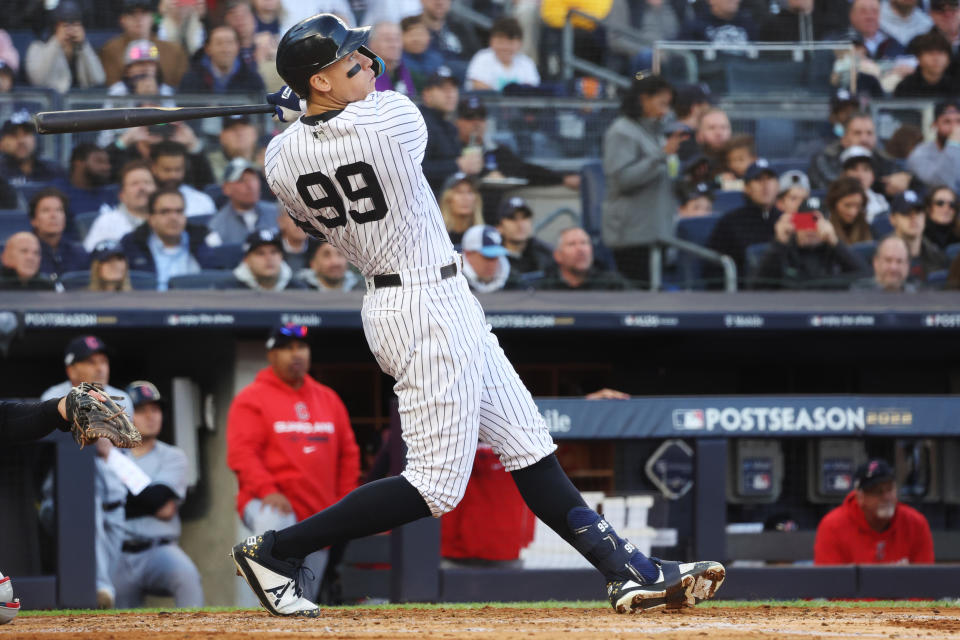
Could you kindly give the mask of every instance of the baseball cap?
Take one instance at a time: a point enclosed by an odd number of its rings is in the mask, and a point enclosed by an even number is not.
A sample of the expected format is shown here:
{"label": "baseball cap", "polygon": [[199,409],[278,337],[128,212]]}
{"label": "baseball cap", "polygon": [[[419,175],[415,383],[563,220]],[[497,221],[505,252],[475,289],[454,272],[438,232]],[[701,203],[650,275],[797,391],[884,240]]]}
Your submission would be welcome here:
{"label": "baseball cap", "polygon": [[960,0],[931,0],[930,5],[930,11],[939,11],[951,9],[957,9],[960,5]]}
{"label": "baseball cap", "polygon": [[874,485],[895,479],[894,471],[888,463],[882,459],[872,459],[857,468],[854,477],[854,488],[862,490],[867,489]]}
{"label": "baseball cap", "polygon": [[296,340],[307,342],[308,328],[304,325],[299,325],[292,323],[285,323],[274,326],[269,333],[266,343],[266,348],[269,350],[276,348],[281,348]]}
{"label": "baseball cap", "polygon": [[786,191],[795,186],[799,186],[809,192],[811,188],[808,176],[802,171],[793,169],[785,172],[779,177],[779,189],[781,193]]}
{"label": "baseball cap", "polygon": [[861,146],[855,145],[846,149],[841,153],[840,158],[843,168],[845,169],[857,162],[864,161],[872,162],[872,152],[868,149]]}
{"label": "baseball cap", "polygon": [[245,124],[252,125],[252,122],[248,115],[240,114],[236,114],[234,115],[226,116],[222,118],[221,130],[226,130],[236,125]]}
{"label": "baseball cap", "polygon": [[78,4],[72,0],[62,0],[51,13],[50,18],[51,24],[55,25],[62,22],[82,22],[82,12]]}
{"label": "baseball cap", "polygon": [[707,103],[712,104],[714,101],[710,93],[709,87],[704,84],[687,84],[676,87],[673,102],[673,110],[685,113],[690,110],[693,105]]}
{"label": "baseball cap", "polygon": [[769,175],[775,178],[779,177],[776,171],[772,168],[767,160],[763,158],[759,158],[747,169],[744,175],[744,181],[751,181],[760,177],[763,175]]}
{"label": "baseball cap", "polygon": [[244,256],[261,246],[269,244],[275,245],[278,249],[283,250],[281,238],[280,234],[275,231],[267,229],[253,231],[246,238],[243,245]]}
{"label": "baseball cap", "polygon": [[127,46],[124,56],[124,66],[137,62],[156,62],[159,58],[159,51],[157,45],[150,41],[145,39],[139,39],[130,42]]}
{"label": "baseball cap", "polygon": [[915,210],[923,209],[923,200],[918,192],[911,190],[906,190],[892,200],[890,214],[907,214]]}
{"label": "baseball cap", "polygon": [[837,87],[831,96],[830,107],[832,113],[848,106],[859,106],[859,99],[845,87]]}
{"label": "baseball cap", "polygon": [[149,402],[153,402],[162,404],[166,401],[161,395],[156,386],[151,382],[144,380],[137,380],[129,384],[125,390],[129,396],[134,407],[138,407]]}
{"label": "baseball cap", "polygon": [[15,76],[16,70],[7,63],[7,61],[0,59],[0,72],[4,72],[8,73],[12,76]]}
{"label": "baseball cap", "polygon": [[448,66],[440,66],[431,74],[427,78],[424,82],[423,88],[425,89],[441,85],[447,82],[457,85],[460,84]]}
{"label": "baseball cap", "polygon": [[498,231],[489,225],[475,225],[467,230],[464,234],[462,240],[462,248],[464,252],[469,251],[475,251],[481,253],[484,257],[491,258],[496,258],[507,254],[507,250],[502,244],[502,238]]}
{"label": "baseball cap", "polygon": [[68,366],[76,362],[81,362],[98,353],[110,354],[110,350],[97,336],[91,335],[84,335],[73,339],[68,344],[65,351],[64,364]]}
{"label": "baseball cap", "polygon": [[468,119],[481,119],[486,117],[487,113],[485,106],[479,97],[471,95],[463,98],[459,101],[457,109],[457,117]]}
{"label": "baseball cap", "polygon": [[474,178],[463,172],[456,172],[446,179],[441,190],[441,191],[445,191],[454,187],[461,183],[466,182],[476,187]]}
{"label": "baseball cap", "polygon": [[245,171],[253,171],[259,175],[259,171],[256,165],[241,157],[237,157],[230,161],[225,170],[223,181],[225,183],[239,181]]}
{"label": "baseball cap", "polygon": [[685,175],[693,172],[702,167],[709,168],[710,160],[704,153],[698,153],[690,158],[681,165],[681,173]]}
{"label": "baseball cap", "polygon": [[709,198],[712,202],[714,199],[714,193],[709,183],[702,181],[701,182],[682,184],[676,192],[681,205],[697,198],[704,197]]}
{"label": "baseball cap", "polygon": [[949,110],[960,111],[960,102],[951,100],[935,103],[934,110],[934,119],[937,119]]}
{"label": "baseball cap", "polygon": [[35,127],[29,113],[25,110],[18,110],[13,113],[0,129],[0,136],[6,135],[18,129],[23,129],[31,132],[35,132]]}
{"label": "baseball cap", "polygon": [[124,0],[123,4],[121,9],[122,13],[131,13],[137,10],[154,11],[154,4],[153,0]]}
{"label": "baseball cap", "polygon": [[518,196],[514,196],[506,199],[501,202],[499,207],[497,219],[512,218],[518,212],[524,212],[526,217],[529,218],[533,216],[532,210],[526,201],[522,198]]}
{"label": "baseball cap", "polygon": [[101,262],[115,256],[121,256],[126,257],[124,251],[119,242],[111,240],[104,240],[97,244],[94,248],[91,254],[91,258]]}

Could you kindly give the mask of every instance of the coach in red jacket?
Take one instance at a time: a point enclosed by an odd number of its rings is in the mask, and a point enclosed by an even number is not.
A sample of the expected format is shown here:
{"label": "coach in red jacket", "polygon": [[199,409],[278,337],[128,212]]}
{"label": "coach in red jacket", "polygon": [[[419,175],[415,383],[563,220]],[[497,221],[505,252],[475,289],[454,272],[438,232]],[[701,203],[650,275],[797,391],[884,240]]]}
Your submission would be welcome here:
{"label": "coach in red jacket", "polygon": [[[273,329],[266,344],[269,366],[260,371],[253,382],[237,394],[229,410],[227,429],[227,464],[237,475],[239,485],[237,507],[244,524],[255,533],[285,528],[333,504],[357,486],[359,470],[359,451],[345,406],[333,390],[319,383],[308,374],[311,358],[306,327],[287,324]],[[308,557],[305,562],[315,575],[310,585],[317,590],[326,565],[327,551],[323,550]],[[317,596],[306,587],[304,596],[311,599]]]}
{"label": "coach in red jacket", "polygon": [[829,512],[820,522],[815,539],[814,563],[820,565],[853,564],[921,564],[934,562],[933,540],[928,523],[923,515],[913,508],[897,502],[897,487],[893,470],[884,460],[868,461],[858,469],[855,478],[855,489],[848,494],[841,505]]}

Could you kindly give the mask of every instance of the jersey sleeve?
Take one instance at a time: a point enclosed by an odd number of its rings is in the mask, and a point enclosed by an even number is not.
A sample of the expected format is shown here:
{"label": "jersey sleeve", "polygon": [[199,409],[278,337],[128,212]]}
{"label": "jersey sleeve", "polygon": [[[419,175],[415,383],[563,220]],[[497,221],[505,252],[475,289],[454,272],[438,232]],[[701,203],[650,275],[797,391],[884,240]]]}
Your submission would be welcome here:
{"label": "jersey sleeve", "polygon": [[417,164],[422,164],[427,142],[427,128],[420,111],[407,96],[393,91],[385,91],[372,94],[358,110],[357,125],[375,127],[378,133],[394,141],[409,154]]}

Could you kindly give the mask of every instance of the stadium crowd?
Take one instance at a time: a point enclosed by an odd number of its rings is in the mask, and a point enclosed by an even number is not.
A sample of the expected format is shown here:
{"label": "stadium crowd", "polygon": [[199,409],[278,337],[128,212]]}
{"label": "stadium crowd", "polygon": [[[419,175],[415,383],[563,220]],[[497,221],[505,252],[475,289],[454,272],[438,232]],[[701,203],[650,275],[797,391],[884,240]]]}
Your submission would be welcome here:
{"label": "stadium crowd", "polygon": [[[288,27],[314,12],[334,12],[351,25],[372,24],[371,46],[386,63],[376,89],[404,92],[420,104],[430,135],[423,166],[471,284],[479,293],[507,289],[616,290],[648,287],[651,247],[667,248],[672,238],[689,239],[735,260],[741,289],[960,289],[958,197],[960,170],[960,10],[957,0],[467,0],[458,3],[490,19],[486,29],[451,10],[452,0],[206,0],[60,0],[31,3],[0,21],[0,192],[1,288],[18,290],[220,288],[346,290],[363,282],[336,250],[307,235],[278,208],[261,174],[264,149],[279,125],[245,117],[225,118],[214,128],[182,123],[105,132],[70,149],[68,167],[41,156],[30,112],[18,106],[18,92],[36,87],[60,94],[100,90],[106,108],[140,95],[139,105],[172,105],[178,94],[262,94],[282,88],[274,63],[278,41]],[[755,137],[737,133],[707,83],[678,83],[668,55],[659,76],[649,70],[659,40],[698,41],[731,48],[757,42],[850,42],[831,54],[830,71],[810,94],[831,95],[829,120],[785,158],[761,158]],[[632,79],[620,93],[619,115],[600,133],[593,160],[602,164],[603,196],[584,200],[583,228],[562,230],[552,247],[535,235],[533,206],[503,186],[562,185],[573,192],[582,189],[581,173],[557,171],[528,161],[531,151],[489,131],[489,96],[613,97],[613,86],[594,77],[564,81],[558,55],[569,10],[585,13],[572,17],[575,55]],[[868,104],[886,97],[925,99],[935,104],[930,132],[907,124],[883,142]],[[666,288],[719,286],[718,266],[669,250],[665,254]],[[739,57],[732,51],[718,54],[719,65]],[[510,126],[523,130],[523,115]]]}

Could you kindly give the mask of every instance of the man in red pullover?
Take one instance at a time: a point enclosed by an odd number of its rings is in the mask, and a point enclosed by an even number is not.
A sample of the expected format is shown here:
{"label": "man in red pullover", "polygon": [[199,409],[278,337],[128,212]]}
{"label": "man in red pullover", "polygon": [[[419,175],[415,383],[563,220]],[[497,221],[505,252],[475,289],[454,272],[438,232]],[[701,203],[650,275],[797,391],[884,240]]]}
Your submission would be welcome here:
{"label": "man in red pullover", "polygon": [[[359,470],[359,451],[345,406],[335,391],[319,383],[308,374],[311,358],[306,327],[287,324],[273,329],[266,343],[269,366],[260,371],[253,382],[238,393],[229,410],[227,425],[227,464],[236,473],[239,485],[237,509],[245,525],[254,532],[287,527],[335,503],[357,486]],[[327,561],[328,551],[324,549],[308,556],[304,563],[311,571],[303,595],[315,601]]]}
{"label": "man in red pullover", "polygon": [[933,543],[929,525],[924,516],[913,508],[897,502],[897,487],[893,470],[884,460],[874,459],[859,467],[855,476],[855,488],[847,495],[842,504],[831,511],[821,520],[816,535],[814,551],[814,565],[851,564],[921,564],[934,562]]}

